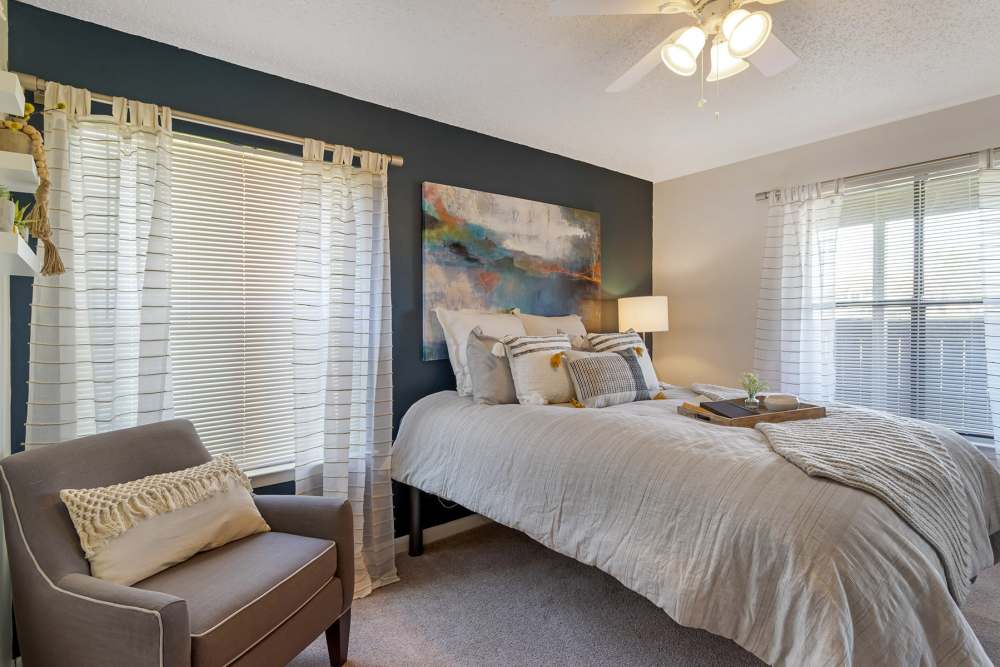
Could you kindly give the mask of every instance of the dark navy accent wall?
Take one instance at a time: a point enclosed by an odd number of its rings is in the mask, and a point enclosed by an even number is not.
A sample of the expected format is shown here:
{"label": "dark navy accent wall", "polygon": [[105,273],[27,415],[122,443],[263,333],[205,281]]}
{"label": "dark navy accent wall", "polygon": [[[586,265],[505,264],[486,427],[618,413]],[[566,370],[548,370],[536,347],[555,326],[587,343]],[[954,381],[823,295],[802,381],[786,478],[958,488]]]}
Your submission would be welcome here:
{"label": "dark navy accent wall", "polygon": [[[254,126],[405,156],[406,165],[389,171],[389,204],[392,274],[395,426],[412,403],[428,394],[455,386],[448,361],[424,362],[420,360],[421,324],[421,182],[431,181],[600,212],[602,228],[602,271],[606,298],[604,320],[607,328],[616,325],[616,297],[651,293],[652,186],[650,182],[535,149],[238,66],[167,45],[56,14],[10,0],[10,68],[60,82]],[[24,328],[15,331],[14,366],[14,443],[23,442],[27,334]],[[18,288],[14,303],[14,323],[26,322],[30,290]],[[452,518],[460,511],[435,507],[428,515],[428,525]],[[258,144],[253,138],[240,136],[239,142]]]}
{"label": "dark navy accent wall", "polygon": [[10,276],[11,316],[10,324],[11,346],[11,444],[13,453],[22,451],[25,434],[27,391],[29,324],[30,320],[32,283],[31,277]]}

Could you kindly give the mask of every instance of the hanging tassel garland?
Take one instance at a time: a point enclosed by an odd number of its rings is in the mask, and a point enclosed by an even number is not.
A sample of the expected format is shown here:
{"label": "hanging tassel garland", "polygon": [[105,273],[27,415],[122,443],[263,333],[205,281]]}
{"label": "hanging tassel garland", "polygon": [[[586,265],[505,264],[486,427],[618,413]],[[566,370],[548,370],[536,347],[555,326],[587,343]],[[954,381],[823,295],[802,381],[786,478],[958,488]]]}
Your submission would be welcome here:
{"label": "hanging tassel garland", "polygon": [[52,233],[48,220],[48,203],[50,184],[49,173],[46,162],[42,135],[38,130],[25,122],[18,128],[31,139],[33,157],[40,182],[35,194],[35,204],[31,213],[30,233],[42,241],[44,250],[41,271],[42,275],[57,275],[65,273],[65,268],[57,248],[51,239]]}

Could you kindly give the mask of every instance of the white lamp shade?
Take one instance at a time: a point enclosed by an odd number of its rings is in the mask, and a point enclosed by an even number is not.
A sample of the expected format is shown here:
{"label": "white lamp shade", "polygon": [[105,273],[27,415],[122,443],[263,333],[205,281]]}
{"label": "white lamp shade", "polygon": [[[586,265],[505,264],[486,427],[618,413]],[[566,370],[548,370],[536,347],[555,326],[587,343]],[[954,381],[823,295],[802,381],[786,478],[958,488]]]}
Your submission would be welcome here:
{"label": "white lamp shade", "polygon": [[632,329],[640,333],[669,331],[668,300],[667,296],[648,296],[644,297],[618,298],[618,309],[619,331],[625,331]]}
{"label": "white lamp shade", "polygon": [[741,59],[731,56],[726,41],[721,41],[714,43],[711,49],[711,70],[706,80],[710,82],[720,81],[740,73],[749,67],[749,63]]}
{"label": "white lamp shade", "polygon": [[736,58],[746,58],[752,55],[761,48],[771,34],[772,26],[771,16],[766,11],[758,11],[751,13],[743,9],[736,9],[729,13],[725,18],[722,25],[722,33],[728,44],[729,53]]}
{"label": "white lamp shade", "polygon": [[697,26],[692,26],[676,31],[669,41],[661,50],[661,58],[665,65],[673,72],[682,76],[692,76],[697,70],[697,57],[701,52],[706,41],[706,36],[703,30]]}

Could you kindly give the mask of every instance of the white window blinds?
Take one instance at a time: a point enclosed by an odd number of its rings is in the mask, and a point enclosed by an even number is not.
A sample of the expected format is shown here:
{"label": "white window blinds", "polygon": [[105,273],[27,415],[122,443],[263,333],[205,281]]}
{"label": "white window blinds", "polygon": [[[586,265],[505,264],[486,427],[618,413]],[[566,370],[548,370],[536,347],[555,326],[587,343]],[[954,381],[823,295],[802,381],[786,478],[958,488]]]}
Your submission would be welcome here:
{"label": "white window blinds", "polygon": [[302,176],[302,160],[175,133],[173,161],[173,256],[171,336],[175,416],[191,419],[212,454],[230,453],[246,471],[293,463],[292,291],[295,268],[295,231]]}
{"label": "white window blinds", "polygon": [[983,240],[978,191],[979,155],[940,161],[918,169],[899,170],[847,181],[838,236],[836,270],[836,400],[868,406],[945,425],[964,434],[992,436],[986,372],[983,295]]}

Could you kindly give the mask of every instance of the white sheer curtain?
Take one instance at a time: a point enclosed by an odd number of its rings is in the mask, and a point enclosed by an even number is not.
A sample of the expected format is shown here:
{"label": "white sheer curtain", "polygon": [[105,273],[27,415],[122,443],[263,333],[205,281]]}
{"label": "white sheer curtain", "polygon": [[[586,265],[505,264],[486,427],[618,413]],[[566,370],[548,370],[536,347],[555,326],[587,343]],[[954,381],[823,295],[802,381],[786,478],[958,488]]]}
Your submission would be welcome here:
{"label": "white sheer curtain", "polygon": [[89,92],[49,82],[45,94],[45,145],[51,180],[50,223],[67,272],[58,276],[35,276],[32,305],[26,443],[29,447],[170,418],[172,406],[168,337],[171,236],[171,114],[169,109],[115,97],[110,117],[91,115]]}
{"label": "white sheer curtain", "polygon": [[838,227],[842,203],[839,182],[834,193],[823,195],[819,185],[802,186],[774,193],[770,208],[759,298],[755,347],[754,370],[773,390],[787,392],[815,401],[832,401],[834,397],[835,370],[835,263]]}
{"label": "white sheer curtain", "polygon": [[297,235],[294,340],[296,475],[296,493],[350,498],[354,513],[356,568],[355,597],[366,596],[372,589],[398,580],[395,569],[390,464],[392,425],[392,353],[389,245],[387,210],[387,156],[361,152],[361,168],[352,168],[353,150],[338,146],[330,164],[323,161],[323,143],[307,139],[304,148],[303,186]]}
{"label": "white sheer curtain", "polygon": [[[979,190],[980,213],[984,218],[982,228],[984,249],[984,316],[988,390],[994,437],[994,457],[1000,466],[1000,403],[1000,168],[981,170]],[[995,150],[991,159],[992,166],[1000,167],[1000,150]]]}

